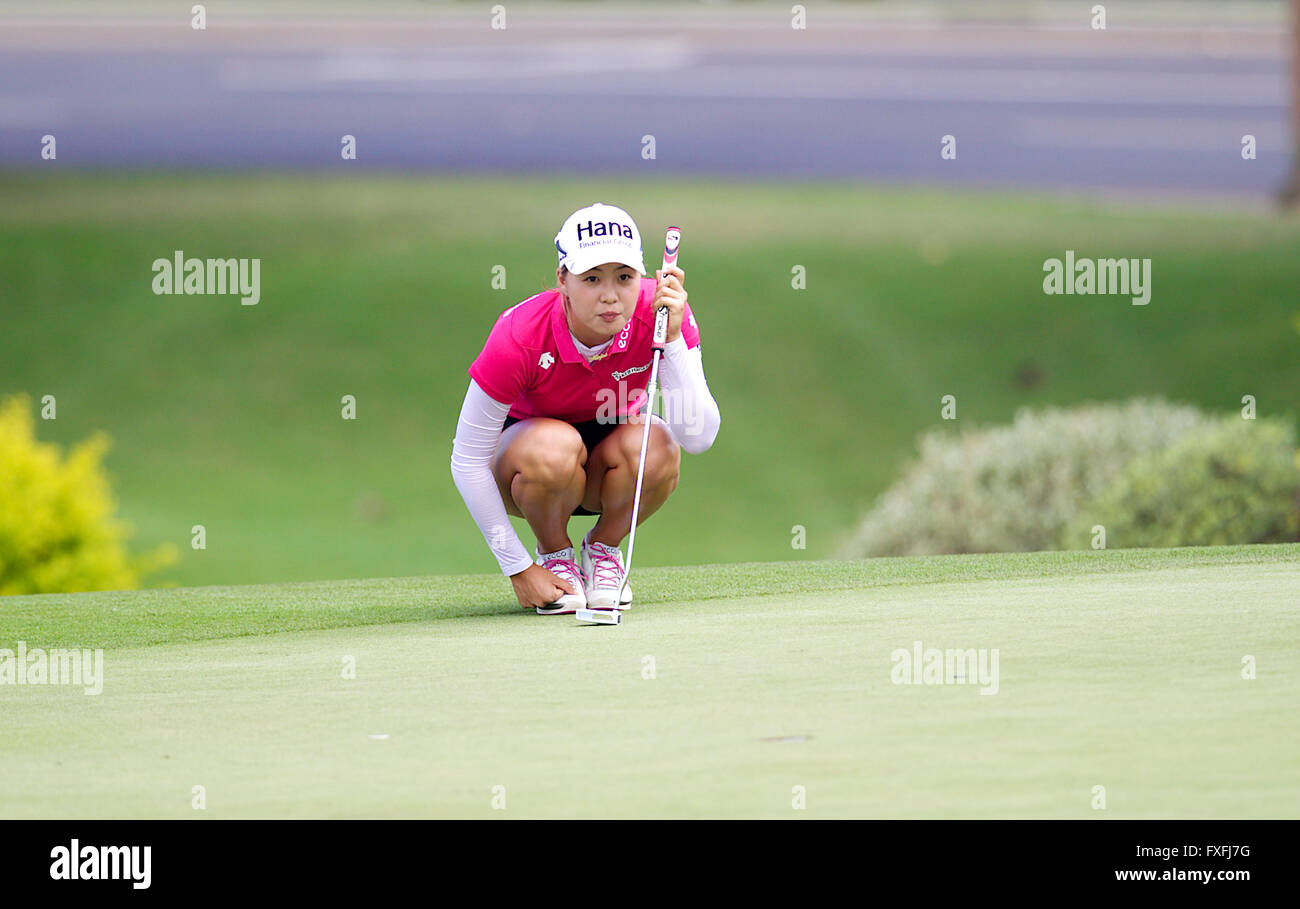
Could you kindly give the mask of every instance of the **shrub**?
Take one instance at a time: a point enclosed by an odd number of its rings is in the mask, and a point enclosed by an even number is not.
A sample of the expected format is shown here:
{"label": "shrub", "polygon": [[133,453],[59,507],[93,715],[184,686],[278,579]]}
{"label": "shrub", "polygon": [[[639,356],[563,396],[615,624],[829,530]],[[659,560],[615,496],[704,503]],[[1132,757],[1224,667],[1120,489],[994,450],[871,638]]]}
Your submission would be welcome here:
{"label": "shrub", "polygon": [[1275,420],[1248,421],[1227,416],[1211,432],[1183,436],[1167,448],[1136,457],[1103,494],[1084,508],[1062,542],[1077,545],[1089,539],[1091,525],[1105,526],[1107,546],[1116,548],[1218,545],[1300,541],[1300,456],[1295,449],[1295,435],[1291,425]]}
{"label": "shrub", "polygon": [[129,528],[113,519],[114,505],[108,481],[100,462],[111,442],[101,432],[73,447],[64,459],[56,445],[35,440],[29,398],[20,394],[0,402],[0,595],[136,588],[140,576],[174,563],[178,557],[178,547],[166,544],[147,554],[130,558],[124,545]]}
{"label": "shrub", "polygon": [[1010,426],[968,429],[958,435],[943,427],[926,432],[919,440],[919,458],[908,466],[902,479],[882,495],[849,542],[837,553],[840,557],[1038,550],[1056,548],[1082,505],[1102,494],[1135,456],[1162,449],[1186,434],[1209,430],[1216,421],[1192,407],[1172,405],[1159,400],[1136,399],[1125,404],[1087,404],[1067,409],[1019,410]]}

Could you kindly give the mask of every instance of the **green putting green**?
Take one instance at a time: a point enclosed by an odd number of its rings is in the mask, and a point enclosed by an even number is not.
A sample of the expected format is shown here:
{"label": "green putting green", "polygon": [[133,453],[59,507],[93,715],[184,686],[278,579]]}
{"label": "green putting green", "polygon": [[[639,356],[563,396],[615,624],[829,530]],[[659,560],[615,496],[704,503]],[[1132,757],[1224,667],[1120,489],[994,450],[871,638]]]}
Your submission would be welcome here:
{"label": "green putting green", "polygon": [[[0,617],[0,647],[104,646],[103,691],[95,697],[72,685],[1,685],[0,814],[6,817],[802,817],[1285,818],[1300,814],[1300,772],[1294,759],[1300,711],[1300,545],[1177,550],[1019,554],[645,569],[635,586],[638,600],[620,627],[582,627],[567,617],[539,618],[513,606],[505,579],[481,576],[9,598]],[[957,677],[935,684],[895,684],[898,652],[911,650],[931,647],[997,653],[995,686]],[[206,809],[192,808],[196,785],[203,787]],[[1246,657],[1254,658],[1256,678],[1242,678]],[[1100,785],[1107,807],[1093,808]]]}

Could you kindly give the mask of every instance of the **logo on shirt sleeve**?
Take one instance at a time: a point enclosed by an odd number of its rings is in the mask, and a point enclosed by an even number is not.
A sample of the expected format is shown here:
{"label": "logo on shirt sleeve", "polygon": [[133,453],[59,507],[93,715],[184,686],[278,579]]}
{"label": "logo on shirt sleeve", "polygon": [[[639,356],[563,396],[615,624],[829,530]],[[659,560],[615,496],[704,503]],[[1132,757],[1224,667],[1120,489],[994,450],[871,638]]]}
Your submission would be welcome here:
{"label": "logo on shirt sleeve", "polygon": [[549,351],[546,352],[539,358],[538,365],[544,369],[549,370],[550,366],[554,363],[555,359]]}

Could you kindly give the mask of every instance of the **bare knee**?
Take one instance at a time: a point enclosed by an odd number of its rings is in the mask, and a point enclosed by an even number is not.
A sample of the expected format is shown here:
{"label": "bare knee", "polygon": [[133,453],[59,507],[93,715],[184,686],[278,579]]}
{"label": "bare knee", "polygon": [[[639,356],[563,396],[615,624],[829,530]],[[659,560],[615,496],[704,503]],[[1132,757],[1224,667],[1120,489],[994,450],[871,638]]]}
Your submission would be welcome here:
{"label": "bare knee", "polygon": [[[656,422],[651,428],[647,449],[645,481],[654,486],[669,484],[675,488],[679,476],[681,456],[681,449],[666,427]],[[629,465],[635,465],[639,463],[642,432],[626,433],[623,440],[623,455]]]}
{"label": "bare knee", "polygon": [[555,488],[567,487],[571,483],[576,472],[582,469],[585,461],[586,451],[580,435],[573,426],[558,420],[548,420],[543,424],[532,428],[517,461],[518,475],[525,481]]}
{"label": "bare knee", "polygon": [[656,457],[651,463],[656,465],[656,474],[658,483],[668,485],[670,491],[676,487],[680,475],[681,449],[677,442],[671,436],[667,429],[661,427],[654,433],[658,440]]}

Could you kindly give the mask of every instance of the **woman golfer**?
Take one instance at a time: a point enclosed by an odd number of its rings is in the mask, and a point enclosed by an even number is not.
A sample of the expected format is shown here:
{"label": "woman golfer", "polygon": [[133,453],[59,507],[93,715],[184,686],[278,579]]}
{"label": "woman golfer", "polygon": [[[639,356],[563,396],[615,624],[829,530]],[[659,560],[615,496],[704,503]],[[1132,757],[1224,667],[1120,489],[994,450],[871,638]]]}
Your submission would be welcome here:
{"label": "woman golfer", "polygon": [[[467,370],[471,379],[459,418],[451,460],[452,478],[522,606],[544,615],[571,614],[580,608],[627,609],[631,601],[630,584],[618,602],[625,571],[620,545],[630,531],[652,359],[651,345],[656,311],[665,305],[669,311],[667,342],[659,367],[665,419],[652,414],[637,525],[657,511],[677,486],[681,449],[700,454],[714,443],[721,417],[706,383],[701,358],[699,333],[684,290],[684,272],[675,266],[646,278],[639,232],[631,217],[619,207],[597,203],[572,213],[556,236],[558,286],[514,305],[498,317],[480,354]],[[536,562],[517,537],[506,514],[524,517],[538,540]],[[571,515],[599,515],[575,553],[567,528]]]}

